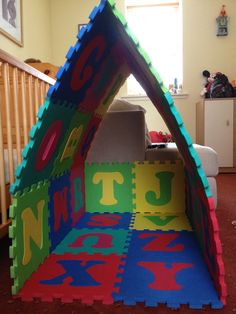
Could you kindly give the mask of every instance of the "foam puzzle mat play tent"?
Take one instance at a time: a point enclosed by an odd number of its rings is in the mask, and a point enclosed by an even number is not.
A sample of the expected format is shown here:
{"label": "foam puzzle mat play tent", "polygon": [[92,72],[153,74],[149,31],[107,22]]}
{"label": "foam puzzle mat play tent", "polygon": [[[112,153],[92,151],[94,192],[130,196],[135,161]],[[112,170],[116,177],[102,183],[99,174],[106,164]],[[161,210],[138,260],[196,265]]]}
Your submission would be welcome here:
{"label": "foam puzzle mat play tent", "polygon": [[[110,0],[104,1],[90,13],[90,23],[79,32],[77,42],[68,50],[66,64],[58,70],[56,84],[49,89],[45,102],[40,108],[37,121],[30,133],[30,141],[23,151],[23,161],[17,168],[15,181],[11,188],[13,202],[10,211],[12,222],[10,233],[12,240],[10,255],[13,261],[11,275],[14,281],[12,293],[26,301],[38,298],[43,301],[58,299],[64,302],[78,300],[88,305],[98,300],[107,305],[119,301],[130,306],[142,301],[148,306],[157,306],[162,302],[174,308],[186,303],[191,308],[201,308],[205,305],[220,309],[225,303],[226,292],[221,246],[213,199],[201,163],[170,94],[138,41],[132,34],[124,18],[117,10],[114,2]],[[183,159],[172,162],[119,162],[85,163],[86,156],[98,128],[112,101],[130,73],[136,77],[165,121],[175,140]]]}

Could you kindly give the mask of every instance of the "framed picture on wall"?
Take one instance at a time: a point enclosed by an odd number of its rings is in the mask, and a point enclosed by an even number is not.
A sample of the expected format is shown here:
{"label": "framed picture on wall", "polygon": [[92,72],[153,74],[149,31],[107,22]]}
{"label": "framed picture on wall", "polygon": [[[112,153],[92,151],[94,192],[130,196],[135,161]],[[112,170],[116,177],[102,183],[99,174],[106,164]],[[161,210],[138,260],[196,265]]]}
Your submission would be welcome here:
{"label": "framed picture on wall", "polygon": [[13,41],[20,46],[23,46],[23,40],[22,19],[22,0],[0,0],[0,33],[1,33]]}
{"label": "framed picture on wall", "polygon": [[78,31],[79,31],[88,24],[78,24]]}

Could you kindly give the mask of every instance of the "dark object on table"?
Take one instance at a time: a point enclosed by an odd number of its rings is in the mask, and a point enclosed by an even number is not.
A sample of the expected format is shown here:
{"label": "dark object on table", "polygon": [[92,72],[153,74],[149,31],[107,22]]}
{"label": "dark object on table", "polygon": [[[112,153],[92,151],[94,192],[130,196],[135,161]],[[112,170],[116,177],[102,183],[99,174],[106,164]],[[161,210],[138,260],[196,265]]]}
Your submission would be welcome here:
{"label": "dark object on table", "polygon": [[215,74],[215,76],[210,88],[210,98],[225,98],[234,97],[234,93],[235,93],[233,86],[230,83],[227,76],[219,72]]}
{"label": "dark object on table", "polygon": [[208,70],[204,70],[201,74],[205,77],[205,81],[203,90],[200,94],[206,98],[226,98],[235,97],[235,90],[232,85],[229,81],[227,76],[224,74],[220,72],[213,73],[211,74]]}
{"label": "dark object on table", "polygon": [[166,143],[153,143],[150,145],[149,144],[147,148],[149,149],[158,148],[166,148],[168,144]]}

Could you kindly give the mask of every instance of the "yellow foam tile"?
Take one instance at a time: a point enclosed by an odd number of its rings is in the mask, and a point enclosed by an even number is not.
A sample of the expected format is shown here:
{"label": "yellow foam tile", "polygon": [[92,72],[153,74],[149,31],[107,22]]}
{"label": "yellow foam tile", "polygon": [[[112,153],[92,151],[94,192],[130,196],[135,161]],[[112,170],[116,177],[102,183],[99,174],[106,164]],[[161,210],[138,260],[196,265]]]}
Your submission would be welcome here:
{"label": "yellow foam tile", "polygon": [[150,214],[136,213],[136,214],[132,228],[132,229],[139,230],[159,230],[166,231],[171,230],[180,231],[184,230],[191,231],[192,229],[187,217],[184,213],[178,213],[169,215],[161,214]]}
{"label": "yellow foam tile", "polygon": [[163,163],[154,162],[156,163],[146,163],[140,164],[136,163],[134,168],[135,178],[135,190],[136,212],[164,212],[170,214],[174,212],[185,212],[185,189],[184,174],[183,163],[173,163],[169,162]]}

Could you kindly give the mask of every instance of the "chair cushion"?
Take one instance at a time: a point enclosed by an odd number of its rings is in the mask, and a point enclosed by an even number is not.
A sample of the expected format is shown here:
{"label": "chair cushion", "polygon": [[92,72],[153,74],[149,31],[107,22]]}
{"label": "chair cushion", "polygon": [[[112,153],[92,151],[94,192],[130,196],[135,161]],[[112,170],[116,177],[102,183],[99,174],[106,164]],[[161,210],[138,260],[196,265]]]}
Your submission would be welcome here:
{"label": "chair cushion", "polygon": [[145,155],[145,119],[143,111],[123,111],[119,112],[107,112],[96,133],[86,159],[87,162],[123,162],[144,161]]}

